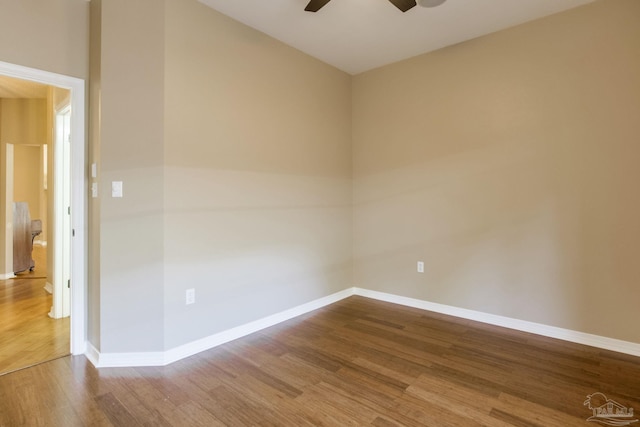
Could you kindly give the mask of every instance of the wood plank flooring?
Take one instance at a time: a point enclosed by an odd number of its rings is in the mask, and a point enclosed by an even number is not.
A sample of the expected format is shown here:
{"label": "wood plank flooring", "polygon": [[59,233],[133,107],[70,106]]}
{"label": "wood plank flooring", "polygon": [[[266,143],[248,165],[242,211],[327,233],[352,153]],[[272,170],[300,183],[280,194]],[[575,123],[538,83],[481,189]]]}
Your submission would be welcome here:
{"label": "wood plank flooring", "polygon": [[588,426],[592,411],[582,404],[591,393],[599,392],[627,407],[640,408],[640,362],[639,358],[358,297],[351,297],[333,305],[164,367],[95,369],[83,356],[65,357],[0,377],[0,426],[381,426]]}
{"label": "wood plank flooring", "polygon": [[35,268],[33,272],[20,273],[15,279],[0,281],[0,375],[38,363],[70,354],[69,327],[69,318],[56,320],[52,319],[48,316],[52,303],[52,296],[43,289],[46,283],[46,249],[35,245],[34,252]]}

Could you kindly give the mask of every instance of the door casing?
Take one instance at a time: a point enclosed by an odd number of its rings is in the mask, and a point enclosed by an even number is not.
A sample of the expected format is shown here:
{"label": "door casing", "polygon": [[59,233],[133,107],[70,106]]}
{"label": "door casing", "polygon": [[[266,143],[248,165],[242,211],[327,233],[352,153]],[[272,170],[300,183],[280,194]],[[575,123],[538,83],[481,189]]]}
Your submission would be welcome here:
{"label": "door casing", "polygon": [[[0,61],[0,75],[37,82],[42,84],[59,87],[70,91],[70,105],[72,116],[70,127],[71,145],[70,185],[71,207],[74,213],[71,218],[71,225],[72,229],[70,266],[71,288],[70,350],[73,355],[84,354],[87,348],[87,258],[86,252],[87,244],[87,172],[85,154],[86,139],[85,128],[86,113],[85,108],[85,80],[77,78]],[[55,235],[60,235],[61,230],[54,230]],[[59,206],[57,199],[54,206]]]}

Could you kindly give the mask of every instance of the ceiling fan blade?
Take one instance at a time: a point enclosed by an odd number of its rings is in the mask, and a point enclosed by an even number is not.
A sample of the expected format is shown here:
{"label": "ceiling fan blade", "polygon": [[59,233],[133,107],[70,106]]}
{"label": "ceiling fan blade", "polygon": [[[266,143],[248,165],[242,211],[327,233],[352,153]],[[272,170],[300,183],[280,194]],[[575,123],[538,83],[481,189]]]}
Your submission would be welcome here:
{"label": "ceiling fan blade", "polygon": [[388,0],[403,12],[405,12],[412,8],[416,6],[417,4],[415,0]]}
{"label": "ceiling fan blade", "polygon": [[305,11],[316,12],[328,3],[331,0],[311,0],[305,8]]}

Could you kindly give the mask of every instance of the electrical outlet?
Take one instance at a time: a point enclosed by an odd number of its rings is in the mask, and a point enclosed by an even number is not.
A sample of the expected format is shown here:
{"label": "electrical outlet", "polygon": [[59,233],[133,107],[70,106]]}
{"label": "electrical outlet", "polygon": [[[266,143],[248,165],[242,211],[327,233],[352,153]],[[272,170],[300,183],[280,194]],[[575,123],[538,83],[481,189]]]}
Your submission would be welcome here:
{"label": "electrical outlet", "polygon": [[420,261],[418,261],[417,264],[417,272],[422,273],[424,273],[424,262]]}
{"label": "electrical outlet", "polygon": [[191,289],[186,290],[186,305],[194,304],[195,302],[195,289],[191,288]]}

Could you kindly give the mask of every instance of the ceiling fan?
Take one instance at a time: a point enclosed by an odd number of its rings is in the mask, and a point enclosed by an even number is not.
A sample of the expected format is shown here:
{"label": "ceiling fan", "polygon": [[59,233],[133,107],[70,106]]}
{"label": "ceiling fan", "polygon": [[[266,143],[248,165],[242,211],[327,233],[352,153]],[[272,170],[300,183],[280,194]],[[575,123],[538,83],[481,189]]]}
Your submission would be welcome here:
{"label": "ceiling fan", "polygon": [[[403,12],[405,12],[412,8],[418,4],[423,7],[434,7],[443,3],[447,0],[389,0],[390,2]],[[311,0],[305,8],[305,11],[316,12],[326,5],[330,0]]]}

